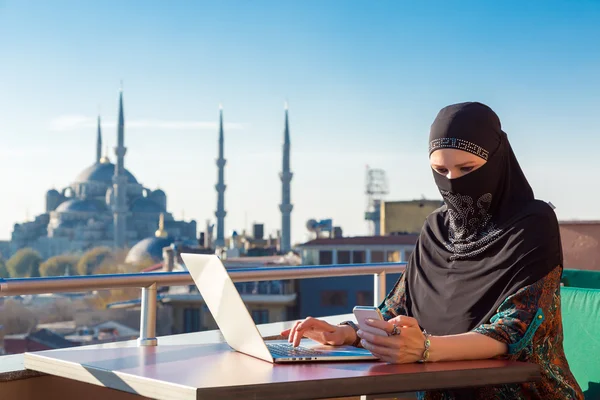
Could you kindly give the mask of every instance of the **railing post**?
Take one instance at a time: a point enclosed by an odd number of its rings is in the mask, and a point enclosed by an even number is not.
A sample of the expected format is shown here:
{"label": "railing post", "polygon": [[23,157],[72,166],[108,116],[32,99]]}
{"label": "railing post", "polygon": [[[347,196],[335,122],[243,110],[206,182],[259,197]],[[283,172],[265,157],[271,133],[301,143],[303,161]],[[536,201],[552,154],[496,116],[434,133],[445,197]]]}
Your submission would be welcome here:
{"label": "railing post", "polygon": [[386,294],[386,273],[387,272],[383,271],[377,274],[374,274],[374,306],[377,307],[382,303],[385,298]]}
{"label": "railing post", "polygon": [[157,285],[155,283],[147,287],[142,287],[141,305],[140,328],[140,336],[138,339],[138,346],[157,346],[156,329],[157,299]]}

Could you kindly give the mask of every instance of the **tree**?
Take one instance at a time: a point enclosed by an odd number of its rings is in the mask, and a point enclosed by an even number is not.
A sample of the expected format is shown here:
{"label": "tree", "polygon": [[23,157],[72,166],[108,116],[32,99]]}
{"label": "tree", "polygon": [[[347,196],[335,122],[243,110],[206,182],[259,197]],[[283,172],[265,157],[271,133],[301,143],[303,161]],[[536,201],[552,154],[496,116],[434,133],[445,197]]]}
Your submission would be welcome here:
{"label": "tree", "polygon": [[[115,252],[97,267],[93,272],[95,274],[112,274],[135,273],[140,272],[140,266],[129,264],[125,262],[128,250],[124,249]],[[132,300],[140,297],[140,288],[123,288],[104,291],[99,291],[97,295],[93,299],[89,300],[88,304],[97,309],[105,309],[107,305],[116,302]]]}
{"label": "tree", "polygon": [[0,278],[8,278],[10,275],[6,266],[6,264],[2,258],[0,256]]}
{"label": "tree", "polygon": [[39,268],[42,258],[38,252],[30,248],[25,248],[18,251],[10,258],[6,264],[6,267],[11,277],[18,278],[39,277]]}
{"label": "tree", "polygon": [[5,301],[2,311],[0,314],[0,325],[3,325],[4,335],[27,333],[30,332],[37,324],[38,319],[34,312],[30,309],[20,304],[14,300],[10,299]]}
{"label": "tree", "polygon": [[112,263],[114,258],[111,249],[104,247],[97,247],[90,250],[83,255],[79,261],[77,265],[77,273],[80,275],[89,275],[94,274],[99,267],[103,264]]}
{"label": "tree", "polygon": [[79,261],[79,257],[72,255],[59,255],[50,258],[41,264],[39,268],[40,275],[44,277],[53,276],[77,275],[77,266]]}

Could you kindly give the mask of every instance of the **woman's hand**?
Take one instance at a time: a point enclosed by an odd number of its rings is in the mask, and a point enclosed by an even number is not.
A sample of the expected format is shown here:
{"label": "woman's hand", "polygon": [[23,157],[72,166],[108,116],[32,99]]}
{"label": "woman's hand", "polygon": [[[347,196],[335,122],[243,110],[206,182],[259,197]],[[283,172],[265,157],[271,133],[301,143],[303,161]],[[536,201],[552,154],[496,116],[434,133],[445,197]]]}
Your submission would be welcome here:
{"label": "woman's hand", "polygon": [[300,340],[305,336],[322,344],[328,345],[339,346],[347,344],[352,344],[356,339],[356,335],[353,328],[349,326],[338,326],[332,325],[322,320],[309,317],[304,320],[296,322],[292,328],[282,331],[280,334],[296,347],[300,344]]}
{"label": "woman's hand", "polygon": [[[405,316],[399,316],[387,321],[373,320],[366,320],[365,323],[370,326],[382,329],[392,336],[385,337],[373,334],[359,329],[357,333],[361,339],[361,345],[383,361],[396,364],[412,363],[421,360],[425,349],[425,336],[421,330],[417,321],[413,318]],[[395,324],[399,333],[395,335],[391,335],[394,329]]]}

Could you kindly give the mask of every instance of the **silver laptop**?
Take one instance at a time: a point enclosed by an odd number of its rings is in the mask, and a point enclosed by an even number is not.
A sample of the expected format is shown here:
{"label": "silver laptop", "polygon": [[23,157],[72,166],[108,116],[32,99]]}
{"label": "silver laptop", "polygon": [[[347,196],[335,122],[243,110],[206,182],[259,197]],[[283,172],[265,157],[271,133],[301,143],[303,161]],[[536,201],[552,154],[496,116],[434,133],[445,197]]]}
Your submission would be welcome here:
{"label": "silver laptop", "polygon": [[228,345],[236,351],[273,363],[328,361],[375,360],[376,358],[367,350],[350,346],[326,346],[308,339],[302,339],[300,346],[295,348],[285,340],[265,341],[260,334],[251,316],[221,260],[216,255],[192,254],[182,253],[181,256],[197,287]]}

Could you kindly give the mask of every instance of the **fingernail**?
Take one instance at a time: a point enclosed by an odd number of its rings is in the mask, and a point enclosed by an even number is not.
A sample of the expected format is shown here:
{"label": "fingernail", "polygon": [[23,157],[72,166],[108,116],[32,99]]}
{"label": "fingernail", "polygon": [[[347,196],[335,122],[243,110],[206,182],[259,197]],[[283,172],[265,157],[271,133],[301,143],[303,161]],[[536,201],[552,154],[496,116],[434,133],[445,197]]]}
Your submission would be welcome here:
{"label": "fingernail", "polygon": [[359,337],[362,335],[363,331],[359,329],[357,332],[356,332]]}
{"label": "fingernail", "polygon": [[372,319],[366,319],[366,322],[371,323],[375,321]]}
{"label": "fingernail", "polygon": [[360,340],[362,341],[360,342],[363,347],[367,346],[366,345],[366,341],[363,339],[364,340]]}

